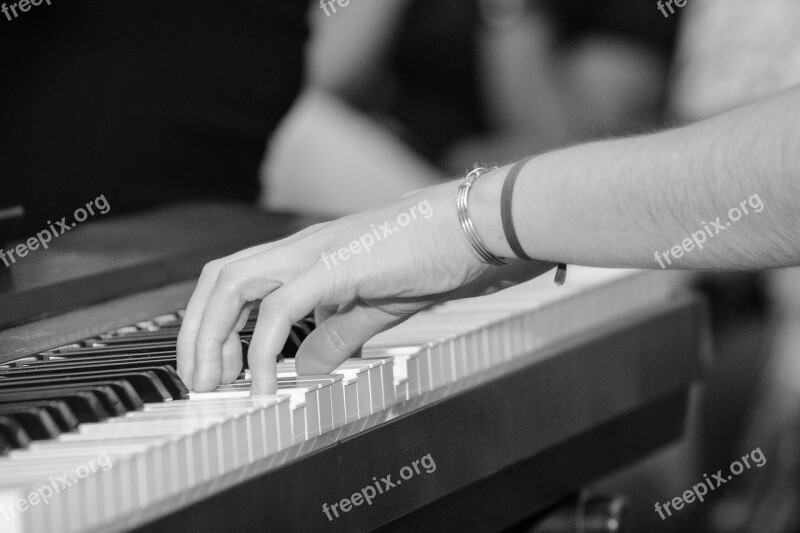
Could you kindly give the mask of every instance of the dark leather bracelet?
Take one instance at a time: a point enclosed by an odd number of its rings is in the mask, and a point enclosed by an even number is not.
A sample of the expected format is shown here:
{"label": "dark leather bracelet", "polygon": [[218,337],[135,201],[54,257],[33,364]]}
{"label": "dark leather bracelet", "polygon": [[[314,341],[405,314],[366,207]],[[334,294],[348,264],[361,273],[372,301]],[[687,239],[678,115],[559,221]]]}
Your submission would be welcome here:
{"label": "dark leather bracelet", "polygon": [[[522,168],[533,158],[531,157],[519,161],[513,165],[505,179],[501,194],[501,217],[503,229],[506,240],[516,257],[523,260],[531,261],[533,260],[524,250],[518,238],[513,220],[512,203],[514,186]],[[566,264],[559,262],[554,282],[558,285],[562,285],[566,279]]]}
{"label": "dark leather bracelet", "polygon": [[531,158],[520,160],[520,161],[513,165],[505,179],[502,189],[501,198],[501,211],[502,225],[506,240],[516,257],[525,260],[530,261],[533,259],[525,253],[517,236],[513,220],[512,207],[513,190],[517,179],[521,170],[524,166]]}

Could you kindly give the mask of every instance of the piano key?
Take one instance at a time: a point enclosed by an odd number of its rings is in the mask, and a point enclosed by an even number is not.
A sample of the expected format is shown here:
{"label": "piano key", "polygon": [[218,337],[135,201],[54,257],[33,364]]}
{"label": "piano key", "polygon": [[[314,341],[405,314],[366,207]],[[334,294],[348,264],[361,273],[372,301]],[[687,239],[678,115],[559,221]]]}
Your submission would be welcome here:
{"label": "piano key", "polygon": [[[15,407],[32,407],[44,409],[48,412],[61,432],[68,432],[74,430],[78,425],[78,419],[66,403],[62,401],[55,401],[39,400],[41,401],[17,402],[9,405]],[[4,406],[10,404],[0,404],[0,411]]]}
{"label": "piano key", "polygon": [[[0,376],[0,384],[6,378],[28,376],[39,374],[51,374],[76,373],[92,371],[109,371],[122,370],[134,368],[139,369],[149,369],[146,367],[160,368],[164,366],[175,366],[175,360],[174,356],[165,356],[161,355],[157,357],[143,357],[131,356],[127,358],[113,357],[90,357],[83,359],[71,359],[52,361],[44,361],[9,370]],[[161,366],[156,362],[165,362]]]}
{"label": "piano key", "polygon": [[[309,393],[305,389],[287,388],[278,390],[278,396],[284,396],[289,399],[291,428],[291,444],[297,444],[319,435],[318,395]],[[223,390],[204,393],[190,393],[190,400],[194,401],[211,399],[215,397],[230,398],[250,398],[250,389],[238,390]]]}
{"label": "piano key", "polygon": [[[223,402],[235,405],[237,401],[252,405],[261,406],[270,411],[264,413],[264,423],[267,431],[274,431],[275,439],[269,438],[269,446],[277,444],[278,450],[283,450],[293,445],[295,441],[295,434],[293,428],[294,416],[291,412],[292,406],[288,395],[281,395],[250,397],[248,389],[241,391],[216,391],[204,393],[190,393],[190,402],[179,402],[174,406],[185,409],[205,409],[207,404],[213,406],[215,402]],[[301,426],[298,428],[304,436],[306,431],[305,412],[305,395],[302,396],[303,409],[302,413],[303,417]],[[153,410],[160,409],[160,406],[154,405],[145,408]]]}
{"label": "piano key", "polygon": [[13,405],[5,404],[7,405],[0,405],[0,416],[10,416],[18,422],[28,434],[32,440],[42,440],[56,438],[61,432],[57,424],[46,410],[41,408],[36,407]]}
{"label": "piano key", "polygon": [[61,357],[63,356],[54,356],[50,359],[45,361],[38,361],[23,365],[22,369],[32,369],[50,365],[77,365],[93,365],[91,364],[104,365],[110,363],[125,363],[162,366],[169,366],[176,367],[177,363],[175,355],[160,353],[153,354],[137,354],[94,356],[83,357],[75,356]]}
{"label": "piano key", "polygon": [[359,380],[359,412],[360,416],[365,416],[384,409],[384,400],[382,386],[382,362],[376,360],[372,360],[357,358],[353,358],[342,363],[334,372],[340,374],[357,376]]}
{"label": "piano key", "polygon": [[4,433],[0,432],[0,457],[9,454],[13,449],[10,442],[4,435]]}
{"label": "piano key", "polygon": [[280,434],[281,430],[291,432],[286,426],[279,423],[279,418],[283,416],[279,411],[279,404],[284,402],[288,408],[288,399],[275,396],[269,397],[218,400],[208,399],[200,401],[182,402],[175,404],[165,404],[150,406],[142,413],[131,414],[128,418],[145,419],[150,415],[163,416],[163,413],[176,412],[205,414],[211,412],[231,413],[239,412],[248,416],[245,423],[251,427],[253,449],[249,452],[253,454],[253,460],[276,452],[287,447],[282,443]]}
{"label": "piano key", "polygon": [[[334,375],[340,375],[344,378],[342,382],[343,387],[345,406],[345,422],[349,423],[372,413],[371,395],[368,375],[369,365],[361,365],[354,367],[339,368],[334,371]],[[297,376],[294,361],[290,359],[277,364],[278,377],[284,376],[291,378]]]}
{"label": "piano key", "polygon": [[10,444],[12,448],[27,448],[31,442],[31,438],[24,429],[12,416],[0,415],[0,435]]}
{"label": "piano key", "polygon": [[301,424],[301,428],[295,427],[295,443],[301,442],[305,440],[309,440],[320,435],[321,431],[320,414],[318,387],[310,387],[304,386],[293,388],[282,388],[278,390],[277,395],[289,395],[292,402],[296,403],[296,412],[298,413],[294,419],[295,422]]}
{"label": "piano key", "polygon": [[152,322],[163,328],[173,324],[180,325],[181,321],[177,314],[169,313],[171,314],[166,314],[157,316],[152,319]]}
{"label": "piano key", "polygon": [[11,377],[0,380],[0,392],[13,388],[28,388],[52,385],[63,385],[67,386],[81,384],[90,384],[94,382],[117,381],[127,381],[132,386],[143,401],[147,402],[168,401],[185,397],[180,389],[175,388],[174,393],[170,393],[167,387],[158,375],[176,375],[173,368],[171,372],[151,370],[143,371],[129,371],[111,372],[107,371],[93,372],[82,372],[68,375],[33,378],[22,377],[18,378]]}
{"label": "piano key", "polygon": [[42,387],[31,390],[26,389],[0,392],[0,404],[11,404],[24,401],[53,400],[62,401],[68,405],[80,422],[97,422],[108,419],[109,415],[98,397],[94,388],[80,387],[74,388],[55,386],[53,387]]}
{"label": "piano key", "polygon": [[303,378],[292,378],[288,380],[280,380],[277,393],[280,394],[287,390],[296,389],[305,391],[308,416],[314,418],[309,421],[309,425],[313,427],[313,435],[309,432],[310,437],[330,431],[334,428],[333,405],[331,386],[332,382],[327,380],[315,380],[307,379]]}
{"label": "piano key", "polygon": [[[114,390],[123,402],[126,408],[130,410],[140,409],[144,404],[139,394],[130,382],[123,379],[109,381],[100,381],[96,382],[110,387]],[[187,392],[186,387],[183,382],[175,383],[178,379],[177,374],[172,371],[166,372],[162,366],[155,373],[162,377],[162,384],[164,379],[171,379],[170,387],[173,397],[185,397]],[[62,371],[53,373],[54,376],[66,376],[74,379],[77,375]],[[27,375],[45,378],[48,374],[43,375],[29,374],[8,374],[8,377],[23,377]],[[133,364],[130,368],[126,367],[122,370],[134,370],[139,365]],[[154,368],[143,365],[139,370],[154,370]],[[0,387],[5,383],[13,383],[5,380],[0,380]],[[90,367],[82,367],[83,370]],[[48,382],[56,382],[48,379]]]}
{"label": "piano key", "polygon": [[[49,387],[59,387],[67,389],[78,390],[90,392],[95,396],[108,416],[119,416],[127,412],[128,410],[121,398],[116,392],[116,390],[124,390],[126,383],[109,381],[108,382],[96,381],[85,383],[78,381],[65,381],[61,383],[46,381],[27,382],[23,380],[8,383],[8,385],[17,385],[17,387],[0,387],[0,392],[11,394],[25,392],[33,392],[45,390],[53,390]],[[51,385],[41,386],[40,383],[52,383]]]}
{"label": "piano key", "polygon": [[128,345],[117,345],[105,347],[81,347],[62,351],[58,350],[52,353],[66,355],[79,355],[84,357],[94,355],[120,355],[138,353],[160,353],[175,354],[175,342],[167,342],[148,343]]}
{"label": "piano key", "polygon": [[325,408],[326,413],[329,413],[331,417],[330,424],[330,429],[336,429],[344,425],[346,419],[344,393],[343,377],[339,375],[327,375],[317,376],[309,375],[300,377],[298,382],[302,384],[307,380],[318,380],[322,386],[321,395],[324,391],[325,397],[330,399],[330,406]]}
{"label": "piano key", "polygon": [[394,359],[391,357],[362,357],[361,360],[370,360],[380,362],[380,368],[381,389],[383,397],[382,403],[385,409],[395,404],[396,400],[396,395],[394,375]]}

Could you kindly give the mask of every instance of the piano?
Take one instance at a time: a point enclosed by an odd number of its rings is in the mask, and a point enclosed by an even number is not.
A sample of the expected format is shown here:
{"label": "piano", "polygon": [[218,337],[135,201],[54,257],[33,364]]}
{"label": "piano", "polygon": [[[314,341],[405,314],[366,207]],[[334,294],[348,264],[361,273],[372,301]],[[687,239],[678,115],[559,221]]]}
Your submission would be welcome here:
{"label": "piano", "polygon": [[[571,268],[566,285],[556,288],[548,275],[490,296],[444,303],[368,341],[360,357],[350,359],[329,376],[296,376],[292,356],[314,325],[310,317],[295,325],[279,362],[280,389],[274,397],[249,398],[249,370],[245,369],[236,382],[209,393],[191,393],[175,372],[175,342],[182,315],[201,266],[210,259],[296,231],[310,221],[287,214],[266,214],[236,204],[191,204],[84,225],[58,238],[49,250],[33,253],[6,271],[0,286],[0,531],[12,533],[107,531],[497,531],[551,508],[585,486],[681,438],[686,415],[688,393],[709,365],[705,304],[665,273]],[[242,334],[245,350],[253,318]]]}

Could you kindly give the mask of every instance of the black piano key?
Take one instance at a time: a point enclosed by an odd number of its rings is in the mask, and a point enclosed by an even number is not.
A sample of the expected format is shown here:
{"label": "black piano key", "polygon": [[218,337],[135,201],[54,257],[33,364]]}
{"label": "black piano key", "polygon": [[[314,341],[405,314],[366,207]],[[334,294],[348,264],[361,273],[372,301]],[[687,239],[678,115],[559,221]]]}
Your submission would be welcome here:
{"label": "black piano key", "polygon": [[[161,329],[154,331],[138,331],[112,336],[102,335],[98,338],[84,341],[86,348],[78,346],[70,347],[68,352],[79,351],[87,349],[108,347],[112,348],[122,346],[145,344],[165,345],[176,343],[179,329],[182,322],[180,319],[172,323],[159,326]],[[315,327],[313,316],[308,316],[294,324],[293,328],[297,330],[299,335],[303,338],[309,334]],[[257,317],[257,313],[253,312],[239,333],[241,337],[246,338],[251,337],[254,331]]]}
{"label": "black piano key", "polygon": [[13,449],[18,449],[27,448],[30,444],[31,438],[20,424],[11,416],[0,415],[0,433]]}
{"label": "black piano key", "polygon": [[17,380],[11,381],[0,388],[0,392],[11,392],[19,390],[41,390],[44,386],[44,390],[49,390],[47,386],[61,386],[61,388],[77,388],[93,393],[100,403],[107,414],[113,416],[121,416],[127,413],[128,410],[114,389],[117,388],[112,382],[93,382],[89,383],[71,382],[67,384],[49,381],[38,383],[32,383],[28,380]]}
{"label": "black piano key", "polygon": [[8,380],[19,378],[71,377],[89,374],[94,375],[98,372],[117,373],[130,370],[147,371],[152,372],[157,375],[174,399],[182,399],[187,397],[189,391],[176,374],[174,360],[166,364],[157,366],[150,361],[137,362],[133,361],[104,362],[95,364],[94,362],[78,363],[69,362],[65,363],[56,362],[10,370],[0,377],[0,386]]}
{"label": "black piano key", "polygon": [[[77,428],[79,422],[76,416],[65,402],[52,400],[40,400],[42,401],[19,402],[12,405],[15,407],[33,407],[46,410],[52,418],[61,432],[69,432]],[[4,407],[0,404],[0,409]]]}
{"label": "black piano key", "polygon": [[147,370],[149,368],[157,368],[168,366],[175,368],[177,363],[176,357],[167,355],[134,355],[125,357],[109,356],[82,358],[36,363],[9,370],[0,375],[0,384],[4,378],[38,375],[56,375],[60,374],[99,371]]}
{"label": "black piano key", "polygon": [[[44,368],[50,365],[65,364],[71,363],[88,365],[89,370],[95,366],[102,367],[110,363],[119,363],[123,365],[130,364],[132,368],[138,368],[138,364],[145,365],[156,365],[161,366],[168,365],[177,369],[177,356],[164,353],[145,354],[117,355],[90,356],[88,357],[68,357],[62,360],[50,361],[39,361],[19,368]],[[250,340],[242,339],[243,368],[249,368],[247,357],[248,357]],[[293,347],[284,351],[294,354],[298,348]],[[283,354],[280,354],[277,359],[280,362],[283,358]],[[287,341],[287,345],[295,343],[291,339]],[[2,381],[2,376],[0,376],[0,384]],[[9,371],[8,375],[12,375]]]}
{"label": "black piano key", "polygon": [[154,343],[148,343],[129,345],[118,345],[107,347],[80,348],[56,353],[64,356],[79,355],[83,356],[98,355],[130,354],[143,352],[148,353],[164,352],[174,354],[176,347],[175,342],[158,342]]}
{"label": "black piano key", "polygon": [[295,324],[295,326],[302,331],[304,337],[307,337],[315,328],[315,322],[313,317],[306,317]]}
{"label": "black piano key", "polygon": [[139,344],[162,344],[169,343],[173,344],[177,342],[177,331],[159,331],[157,332],[142,332],[114,338],[89,340],[85,341],[86,347],[112,347]]}
{"label": "black piano key", "polygon": [[57,438],[61,434],[61,430],[51,416],[45,409],[34,407],[25,407],[10,404],[8,405],[0,406],[0,416],[9,416],[15,419],[23,428],[28,434],[32,440],[45,440]]}
{"label": "black piano key", "polygon": [[[242,339],[242,343],[243,349],[242,353],[243,363],[243,369],[249,369],[249,363],[248,358],[250,341]],[[281,362],[285,359],[283,353],[279,353],[276,358],[277,362]]]}
{"label": "black piano key", "polygon": [[[173,399],[180,399],[180,396],[174,397],[159,377],[158,373],[169,375],[167,371],[157,373],[154,369],[145,371],[112,371],[84,372],[63,375],[35,377],[7,377],[0,380],[0,392],[8,387],[38,387],[51,385],[74,386],[81,384],[89,384],[100,381],[127,381],[135,390],[144,402],[161,402]],[[174,370],[170,369],[175,376],[178,377]]]}
{"label": "black piano key", "polygon": [[174,366],[164,365],[166,366],[152,367],[148,367],[147,370],[153,372],[159,377],[166,387],[169,392],[173,395],[173,399],[187,399],[189,394],[189,390],[178,375]]}
{"label": "black piano key", "polygon": [[13,449],[9,441],[7,440],[2,432],[0,432],[0,457],[8,454]]}
{"label": "black piano key", "polygon": [[[135,362],[152,361],[152,365],[162,366],[166,364],[175,366],[177,360],[175,355],[159,353],[153,354],[108,355],[99,356],[79,357],[71,357],[55,359],[48,361],[39,361],[18,367],[22,369],[29,368],[44,368],[49,365],[68,364],[102,365],[106,363],[118,363]],[[2,374],[0,374],[0,382],[2,379]]]}
{"label": "black piano key", "polygon": [[0,405],[7,404],[15,404],[20,402],[31,401],[51,400],[62,401],[67,404],[80,422],[99,422],[108,419],[109,415],[96,395],[92,391],[84,388],[44,387],[36,390],[24,389],[0,391]]}
{"label": "black piano key", "polygon": [[[76,387],[81,386],[82,389],[93,393],[99,401],[103,408],[109,416],[121,416],[127,413],[128,411],[115,389],[124,382],[119,383],[109,382],[93,382],[84,384],[75,383],[71,383],[67,386]],[[48,380],[48,385],[52,384]],[[0,387],[0,391],[5,390]]]}

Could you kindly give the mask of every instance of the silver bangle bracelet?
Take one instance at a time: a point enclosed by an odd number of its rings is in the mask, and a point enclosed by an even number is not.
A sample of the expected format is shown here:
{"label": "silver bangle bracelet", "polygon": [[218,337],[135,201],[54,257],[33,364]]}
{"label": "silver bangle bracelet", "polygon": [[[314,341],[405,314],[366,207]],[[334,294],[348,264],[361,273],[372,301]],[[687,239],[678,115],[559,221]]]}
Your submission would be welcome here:
{"label": "silver bangle bracelet", "polygon": [[471,220],[468,210],[468,199],[470,190],[474,182],[481,176],[497,167],[488,168],[477,166],[464,177],[464,182],[458,187],[457,204],[457,211],[462,228],[472,246],[482,261],[488,264],[498,266],[503,266],[510,263],[489,250],[480,238]]}

